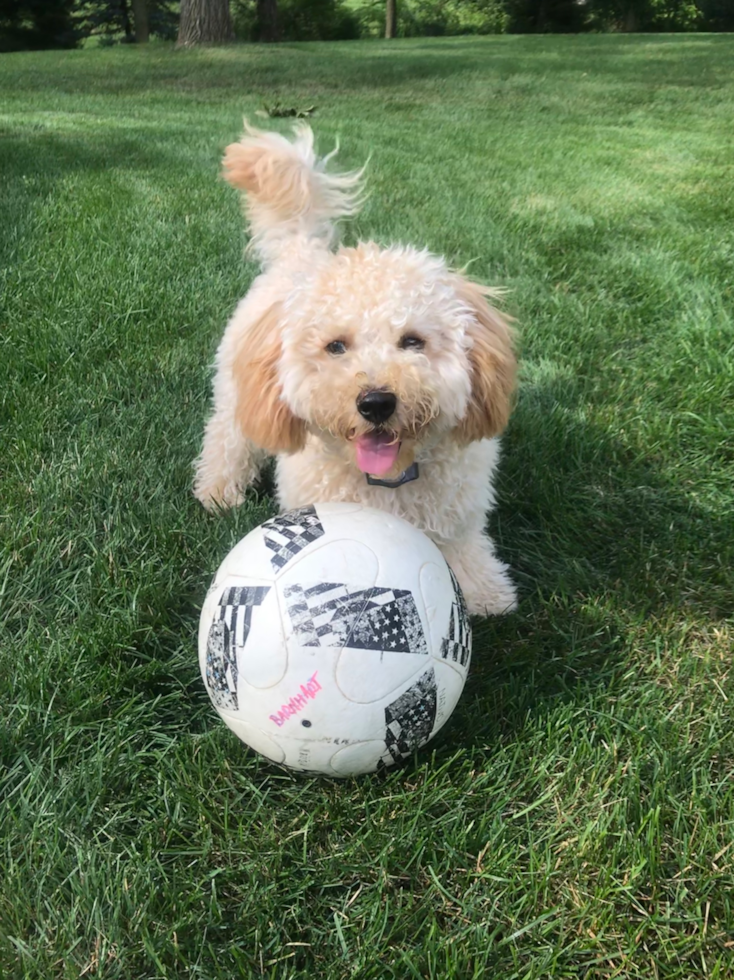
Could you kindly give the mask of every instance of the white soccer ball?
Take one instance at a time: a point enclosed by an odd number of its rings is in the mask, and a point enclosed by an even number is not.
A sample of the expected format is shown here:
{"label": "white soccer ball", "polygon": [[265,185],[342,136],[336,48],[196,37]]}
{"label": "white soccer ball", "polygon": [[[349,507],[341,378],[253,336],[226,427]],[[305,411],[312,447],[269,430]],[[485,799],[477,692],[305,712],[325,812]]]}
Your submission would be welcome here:
{"label": "white soccer ball", "polygon": [[368,772],[398,762],[429,741],[449,718],[464,688],[471,654],[471,627],[459,585],[439,550],[424,534],[400,518],[358,504],[332,503],[301,508],[268,520],[238,543],[221,564],[203,607],[199,633],[200,668],[210,697],[221,718],[245,743],[269,759],[296,769],[344,777]]}

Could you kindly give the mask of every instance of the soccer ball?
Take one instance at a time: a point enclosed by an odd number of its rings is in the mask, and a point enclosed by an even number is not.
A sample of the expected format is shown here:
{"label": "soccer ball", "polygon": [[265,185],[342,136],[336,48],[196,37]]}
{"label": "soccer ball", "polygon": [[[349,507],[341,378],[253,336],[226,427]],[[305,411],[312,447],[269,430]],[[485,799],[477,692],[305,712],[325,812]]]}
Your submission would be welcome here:
{"label": "soccer ball", "polygon": [[424,534],[400,518],[358,504],[331,503],[301,508],[268,520],[238,543],[221,564],[203,607],[199,633],[200,669],[210,697],[221,718],[246,744],[271,760],[299,770],[345,777],[368,772],[399,762],[428,741],[447,721],[464,688],[471,654],[471,628],[460,586],[439,550]]}

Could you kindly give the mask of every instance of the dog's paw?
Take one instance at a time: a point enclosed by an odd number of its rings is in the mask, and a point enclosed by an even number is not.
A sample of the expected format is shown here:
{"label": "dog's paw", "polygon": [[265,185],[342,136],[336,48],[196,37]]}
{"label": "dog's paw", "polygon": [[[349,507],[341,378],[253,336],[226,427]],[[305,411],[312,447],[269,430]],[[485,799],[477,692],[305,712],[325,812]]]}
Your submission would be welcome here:
{"label": "dog's paw", "polygon": [[492,543],[485,535],[479,535],[475,538],[452,543],[442,547],[443,553],[456,576],[463,593],[469,614],[479,616],[499,615],[513,611],[517,606],[517,595],[516,590],[509,576],[507,566],[496,557]]}
{"label": "dog's paw", "polygon": [[506,575],[502,574],[482,583],[477,583],[473,581],[463,589],[464,596],[469,614],[484,617],[494,615],[500,615],[514,611],[518,604],[516,590]]}
{"label": "dog's paw", "polygon": [[238,506],[244,501],[244,493],[239,485],[231,483],[220,484],[216,483],[198,484],[194,485],[194,495],[208,512],[213,512]]}

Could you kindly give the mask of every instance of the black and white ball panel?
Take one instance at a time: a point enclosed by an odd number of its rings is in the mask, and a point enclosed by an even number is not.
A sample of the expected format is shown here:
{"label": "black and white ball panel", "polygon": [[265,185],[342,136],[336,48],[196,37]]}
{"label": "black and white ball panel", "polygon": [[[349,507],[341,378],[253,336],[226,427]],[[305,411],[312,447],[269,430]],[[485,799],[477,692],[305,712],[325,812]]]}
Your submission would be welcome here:
{"label": "black and white ball panel", "polygon": [[228,586],[221,592],[209,632],[206,650],[206,666],[205,677],[214,705],[225,710],[238,710],[239,651],[244,649],[250,631],[253,607],[260,606],[269,591],[270,586]]}
{"label": "black and white ball panel", "polygon": [[423,626],[411,590],[385,587],[357,588],[346,583],[320,582],[310,586],[295,584],[283,590],[295,639],[303,646],[347,647],[384,652],[428,654]]}
{"label": "black and white ball panel", "polygon": [[[314,544],[299,561],[278,576],[276,586],[285,608],[284,624],[292,657],[307,649],[323,661],[328,651],[333,651],[333,670],[340,697],[362,704],[383,699],[416,675],[432,648],[429,642],[431,628],[425,617],[424,600],[414,574],[406,574],[412,564],[396,554],[389,566],[382,548],[380,559],[367,542],[353,539],[335,542],[330,526],[328,539]],[[422,568],[435,564],[436,574],[447,573],[435,561],[435,554],[429,549]],[[431,550],[435,547],[425,538]]]}
{"label": "black and white ball panel", "polygon": [[278,515],[261,525],[265,545],[271,553],[270,559],[273,569],[277,572],[309,545],[324,535],[323,524],[313,505]]}
{"label": "black and white ball panel", "polygon": [[[270,688],[283,679],[288,667],[288,652],[283,631],[277,593],[272,584],[264,585],[260,582],[229,576],[223,581],[216,584],[208,594],[201,617],[199,645],[205,647],[205,662],[201,670],[214,705],[225,710],[237,710],[242,707],[238,693],[243,683],[257,689]],[[225,678],[230,695],[227,699],[224,694]]]}
{"label": "black and white ball panel", "polygon": [[399,761],[407,757],[418,747],[428,741],[433,731],[436,719],[438,692],[434,667],[429,667],[406,691],[385,707],[386,734],[385,738],[387,750],[382,759],[387,764]]}
{"label": "black and white ball panel", "polygon": [[471,654],[472,636],[470,621],[464,597],[453,571],[449,567],[449,572],[453,588],[453,596],[448,629],[441,643],[441,658],[468,668]]}

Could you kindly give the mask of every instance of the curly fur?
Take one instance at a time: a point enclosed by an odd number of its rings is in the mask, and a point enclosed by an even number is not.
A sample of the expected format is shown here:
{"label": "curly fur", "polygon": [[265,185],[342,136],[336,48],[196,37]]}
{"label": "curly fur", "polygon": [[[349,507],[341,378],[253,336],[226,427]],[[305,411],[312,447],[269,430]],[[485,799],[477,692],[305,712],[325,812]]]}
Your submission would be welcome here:
{"label": "curly fur", "polygon": [[[321,501],[357,501],[401,516],[422,529],[438,544],[457,575],[472,614],[500,613],[516,606],[515,590],[485,531],[486,512],[493,506],[492,480],[499,456],[498,438],[510,417],[516,364],[509,321],[489,303],[498,293],[469,280],[426,251],[404,246],[380,247],[370,241],[351,248],[333,246],[336,219],[356,212],[362,192],[362,173],[330,174],[315,156],[311,129],[299,125],[294,141],[247,127],[245,137],[225,150],[224,177],[242,192],[252,235],[251,245],[264,267],[228,324],[217,353],[214,402],[196,472],[195,495],[208,508],[237,505],[268,454],[277,455],[278,502],[287,509]],[[366,483],[364,447],[377,438],[395,448],[383,450],[390,470],[378,474],[392,480],[417,460],[420,466],[420,479],[393,489]],[[360,410],[365,393],[388,392],[396,397],[391,417],[375,422]]]}

